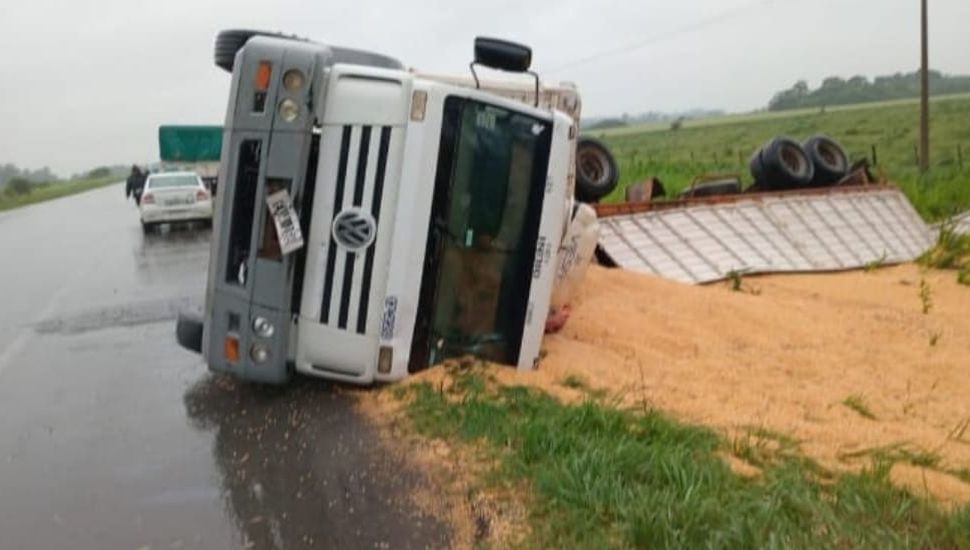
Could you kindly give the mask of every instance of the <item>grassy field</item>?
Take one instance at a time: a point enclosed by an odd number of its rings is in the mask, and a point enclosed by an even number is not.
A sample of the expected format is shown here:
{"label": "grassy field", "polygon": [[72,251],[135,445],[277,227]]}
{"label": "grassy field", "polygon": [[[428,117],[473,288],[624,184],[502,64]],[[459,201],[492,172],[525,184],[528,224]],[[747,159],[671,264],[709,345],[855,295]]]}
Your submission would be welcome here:
{"label": "grassy field", "polygon": [[747,184],[751,181],[747,163],[752,153],[773,136],[787,135],[801,140],[818,133],[826,134],[841,142],[853,160],[872,157],[873,147],[876,151],[876,170],[901,187],[923,216],[930,220],[937,220],[970,208],[970,95],[935,98],[931,105],[931,172],[924,177],[918,173],[915,147],[918,141],[918,103],[908,100],[830,108],[823,113],[817,110],[807,110],[738,115],[686,122],[680,130],[670,130],[669,125],[600,131],[589,134],[602,138],[610,145],[620,164],[621,185],[606,201],[621,201],[626,186],[652,176],[659,177],[672,195],[687,187],[696,176],[707,173],[740,173]]}
{"label": "grassy field", "polygon": [[103,178],[46,183],[33,185],[29,193],[23,194],[15,194],[9,189],[4,189],[0,194],[0,211],[7,210],[27,205],[87,191],[115,183],[119,181],[117,175]]}
{"label": "grassy field", "polygon": [[[970,548],[970,505],[950,513],[891,484],[888,477],[893,460],[906,461],[906,457],[888,458],[857,474],[832,474],[787,448],[781,435],[775,445],[763,445],[746,438],[731,442],[705,428],[682,424],[653,409],[620,410],[594,396],[581,405],[565,405],[533,389],[494,385],[483,372],[454,373],[450,387],[425,384],[395,389],[399,397],[407,396],[409,416],[419,433],[478,449],[484,463],[496,464],[486,481],[502,491],[526,489],[529,532],[525,541],[514,541],[514,546],[548,548]],[[730,453],[761,469],[755,478],[734,474],[722,456]]]}

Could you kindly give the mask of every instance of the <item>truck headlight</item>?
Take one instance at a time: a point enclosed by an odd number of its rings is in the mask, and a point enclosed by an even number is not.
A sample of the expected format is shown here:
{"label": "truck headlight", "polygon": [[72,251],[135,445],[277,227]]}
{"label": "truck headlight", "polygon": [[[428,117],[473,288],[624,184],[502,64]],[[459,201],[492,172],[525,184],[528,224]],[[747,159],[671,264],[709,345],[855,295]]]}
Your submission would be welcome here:
{"label": "truck headlight", "polygon": [[303,86],[305,82],[304,74],[299,70],[295,69],[291,69],[286,71],[283,77],[283,85],[286,90],[292,93],[299,91]]}
{"label": "truck headlight", "polygon": [[275,332],[275,328],[269,320],[263,317],[258,316],[254,318],[252,325],[253,329],[257,336],[264,338],[271,338]]}
{"label": "truck headlight", "polygon": [[270,357],[270,349],[265,345],[260,343],[256,343],[251,346],[250,352],[250,356],[255,363],[260,364],[265,363]]}
{"label": "truck headlight", "polygon": [[300,116],[300,107],[292,98],[285,98],[280,102],[278,110],[281,117],[285,122],[293,122]]}

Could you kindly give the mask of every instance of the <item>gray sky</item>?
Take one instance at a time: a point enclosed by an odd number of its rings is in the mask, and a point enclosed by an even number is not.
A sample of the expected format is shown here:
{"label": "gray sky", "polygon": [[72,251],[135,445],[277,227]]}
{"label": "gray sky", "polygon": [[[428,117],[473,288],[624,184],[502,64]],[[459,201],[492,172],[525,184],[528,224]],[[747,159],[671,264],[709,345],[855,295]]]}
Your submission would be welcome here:
{"label": "gray sky", "polygon": [[[0,161],[32,168],[48,165],[62,176],[99,165],[157,160],[157,125],[167,123],[222,123],[230,78],[212,64],[212,42],[217,30],[236,27],[286,31],[333,44],[377,50],[425,71],[465,73],[474,35],[489,35],[525,42],[534,48],[534,68],[547,77],[577,82],[584,99],[584,114],[590,116],[699,108],[750,110],[764,106],[773,93],[805,78],[814,87],[826,76],[875,75],[918,68],[918,0],[627,0],[486,1],[432,0],[424,3],[389,0],[322,1],[184,0],[148,1],[133,0],[3,0],[0,27]],[[931,67],[950,73],[970,74],[970,3],[966,0],[931,0]],[[588,62],[574,63],[599,52],[615,52]]]}

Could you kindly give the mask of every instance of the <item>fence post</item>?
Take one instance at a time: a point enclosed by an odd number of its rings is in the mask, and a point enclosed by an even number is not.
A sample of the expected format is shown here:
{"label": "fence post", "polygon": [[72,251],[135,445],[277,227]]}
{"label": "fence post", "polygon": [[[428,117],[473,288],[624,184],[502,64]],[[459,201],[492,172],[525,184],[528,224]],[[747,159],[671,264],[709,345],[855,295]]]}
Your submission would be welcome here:
{"label": "fence post", "polygon": [[691,149],[690,154],[691,163],[692,162],[694,162],[694,153]]}
{"label": "fence post", "polygon": [[713,153],[714,164],[717,165],[718,163],[718,157],[716,151]]}
{"label": "fence post", "polygon": [[878,165],[877,146],[874,144],[871,145],[872,157],[872,162],[873,166],[874,166]]}

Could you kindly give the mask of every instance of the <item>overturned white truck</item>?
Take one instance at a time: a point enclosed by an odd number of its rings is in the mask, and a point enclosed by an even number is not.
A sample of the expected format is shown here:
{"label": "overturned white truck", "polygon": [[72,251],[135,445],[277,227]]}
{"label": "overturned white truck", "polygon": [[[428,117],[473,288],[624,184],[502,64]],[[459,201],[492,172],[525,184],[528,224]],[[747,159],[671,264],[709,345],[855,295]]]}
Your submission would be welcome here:
{"label": "overturned white truck", "polygon": [[[569,299],[565,290],[580,276],[594,249],[597,231],[594,211],[572,199],[580,101],[573,86],[541,84],[537,76],[526,83],[480,83],[473,70],[476,64],[511,72],[528,73],[531,49],[496,39],[477,39],[471,79],[422,76],[386,56],[324,45],[299,38],[248,31],[222,31],[216,41],[216,64],[233,73],[225,127],[205,307],[201,316],[180,314],[176,333],[181,346],[201,353],[210,369],[258,382],[285,383],[294,372],[358,384],[397,380],[447,358],[472,355],[525,369],[535,367],[548,314]],[[584,189],[594,194],[607,192],[616,182],[615,163],[595,149],[589,177],[583,178]]]}

